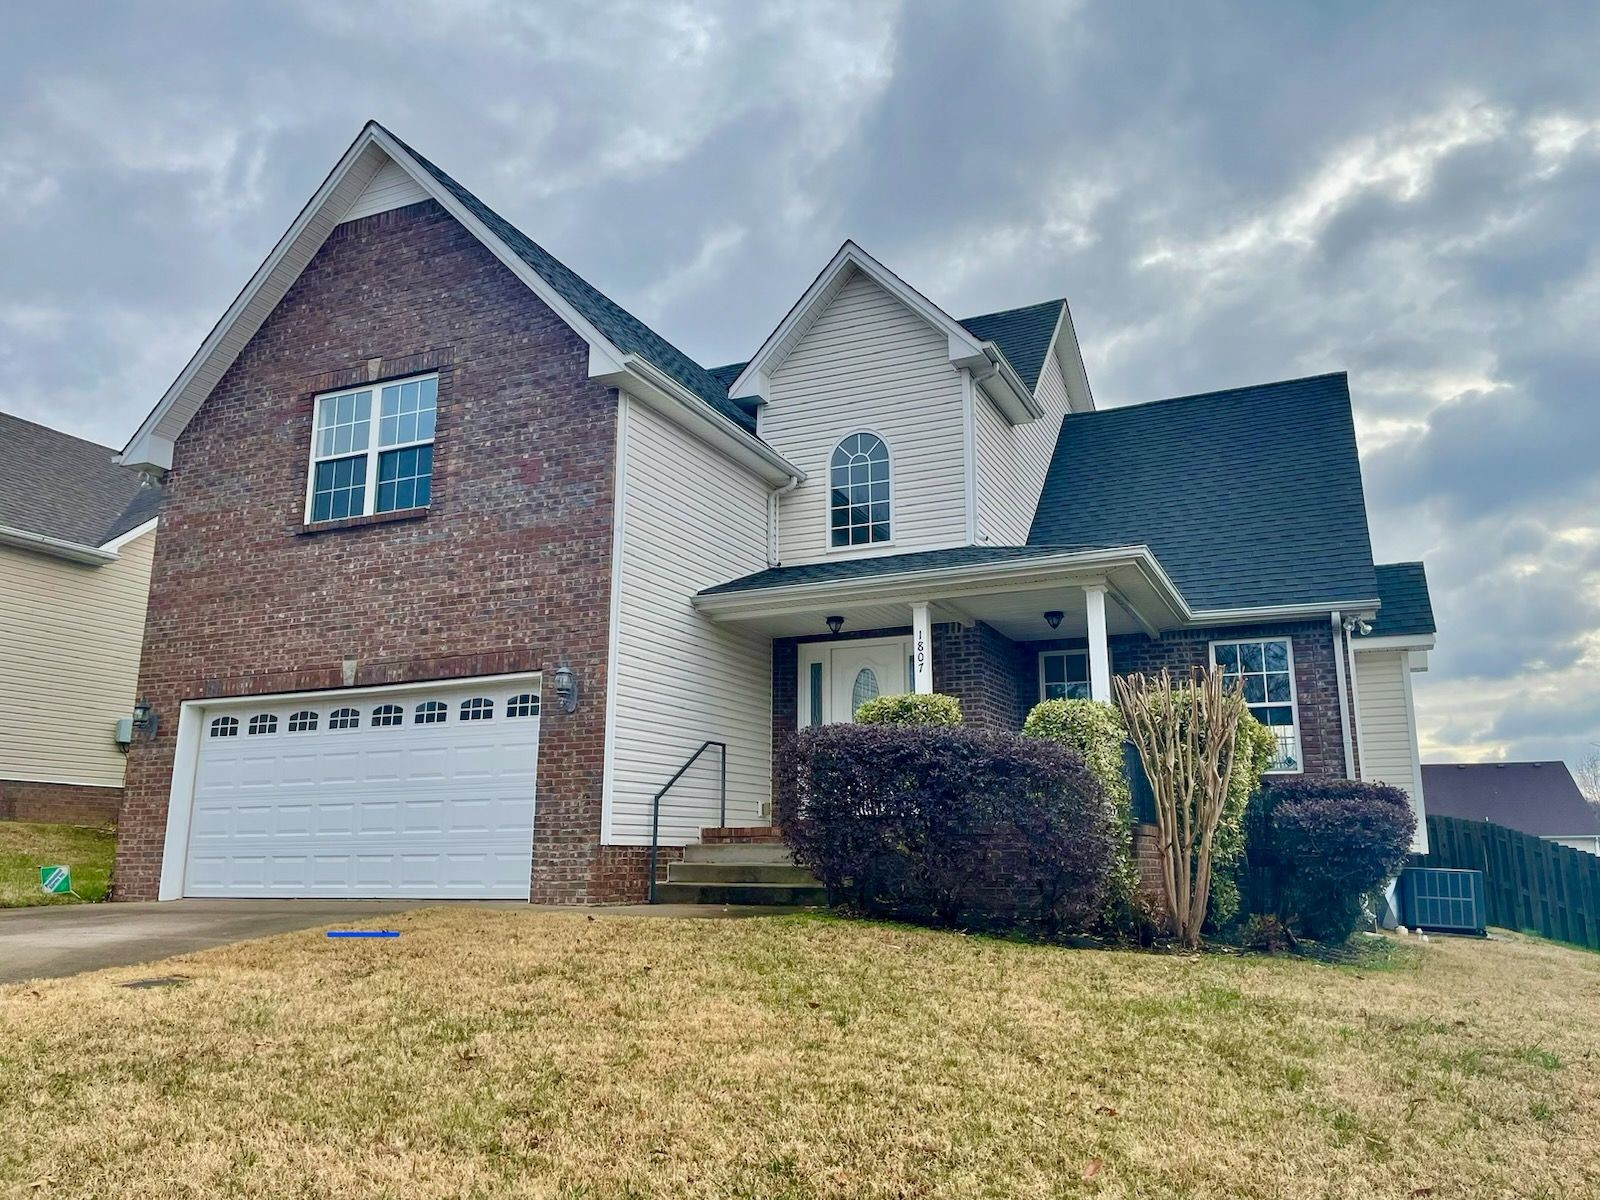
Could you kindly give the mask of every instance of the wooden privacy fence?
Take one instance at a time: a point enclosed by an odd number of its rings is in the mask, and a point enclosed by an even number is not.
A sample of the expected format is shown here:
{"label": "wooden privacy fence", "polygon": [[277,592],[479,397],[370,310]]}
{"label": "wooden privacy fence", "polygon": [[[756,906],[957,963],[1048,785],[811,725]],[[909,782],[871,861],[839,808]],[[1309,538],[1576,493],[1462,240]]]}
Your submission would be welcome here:
{"label": "wooden privacy fence", "polygon": [[1432,814],[1426,818],[1430,850],[1427,856],[1413,856],[1413,866],[1481,870],[1485,876],[1487,923],[1600,950],[1600,857],[1488,822]]}

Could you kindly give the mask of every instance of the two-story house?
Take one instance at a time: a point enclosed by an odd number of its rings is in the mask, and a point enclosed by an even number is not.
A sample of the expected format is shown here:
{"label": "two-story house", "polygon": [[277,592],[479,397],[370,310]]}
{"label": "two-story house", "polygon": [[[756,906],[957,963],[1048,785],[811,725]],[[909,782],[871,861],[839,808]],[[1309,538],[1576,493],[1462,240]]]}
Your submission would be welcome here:
{"label": "two-story house", "polygon": [[[118,895],[516,897],[579,903],[642,898],[653,841],[670,856],[715,828],[763,826],[784,815],[773,763],[798,728],[841,720],[877,693],[938,690],[961,697],[970,724],[1012,730],[1041,696],[1110,697],[1112,673],[1221,663],[1280,739],[1279,770],[1387,778],[1419,793],[1409,679],[1433,639],[1420,567],[1403,569],[1409,600],[1390,622],[1385,568],[1374,568],[1346,379],[1332,375],[1097,411],[1063,300],[958,321],[853,243],[846,243],[747,363],[704,369],[576,275],[380,125],[368,124],[125,448],[123,459],[166,477],[140,687],[158,722],[131,754],[117,870]],[[1369,678],[1385,699],[1362,708]]]}

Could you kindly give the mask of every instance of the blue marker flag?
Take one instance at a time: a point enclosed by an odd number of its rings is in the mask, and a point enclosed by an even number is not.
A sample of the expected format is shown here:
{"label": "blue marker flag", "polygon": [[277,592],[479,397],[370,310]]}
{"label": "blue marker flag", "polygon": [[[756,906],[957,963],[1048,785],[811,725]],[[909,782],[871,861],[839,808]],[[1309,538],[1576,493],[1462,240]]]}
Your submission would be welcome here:
{"label": "blue marker flag", "polygon": [[396,938],[400,936],[398,931],[372,931],[350,930],[330,930],[325,933],[327,938]]}

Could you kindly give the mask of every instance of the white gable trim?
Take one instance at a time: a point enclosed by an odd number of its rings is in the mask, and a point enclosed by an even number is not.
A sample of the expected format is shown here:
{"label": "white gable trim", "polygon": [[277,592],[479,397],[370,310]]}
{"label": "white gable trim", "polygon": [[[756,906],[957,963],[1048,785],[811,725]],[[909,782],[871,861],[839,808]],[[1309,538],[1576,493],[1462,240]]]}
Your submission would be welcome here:
{"label": "white gable trim", "polygon": [[1069,304],[1064,301],[1045,358],[1055,356],[1066,384],[1070,411],[1075,413],[1094,411],[1095,407],[1080,346],[1071,317]]}
{"label": "white gable trim", "polygon": [[406,150],[373,121],[367,124],[122,451],[119,462],[170,469],[173,443],[332,231],[386,164],[391,161],[403,168],[427,195],[436,201],[589,344],[591,377],[619,371],[625,356],[513,251],[422,168]]}
{"label": "white gable trim", "polygon": [[992,342],[980,341],[960,324],[855,243],[847,240],[764,342],[729,388],[729,397],[764,399],[770,389],[770,379],[852,275],[860,271],[935,329],[946,334],[950,364],[958,370],[970,370],[978,380],[999,379],[1004,385],[985,389],[1011,420],[1017,423],[1042,417],[1042,410]]}

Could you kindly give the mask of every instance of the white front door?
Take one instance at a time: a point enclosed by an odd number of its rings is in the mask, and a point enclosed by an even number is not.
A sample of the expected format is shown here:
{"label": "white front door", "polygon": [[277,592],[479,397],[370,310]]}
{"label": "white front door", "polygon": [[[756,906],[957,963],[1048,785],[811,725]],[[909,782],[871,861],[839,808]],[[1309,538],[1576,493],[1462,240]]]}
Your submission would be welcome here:
{"label": "white front door", "polygon": [[799,723],[801,727],[826,723],[849,723],[860,704],[879,695],[903,694],[913,689],[910,664],[911,642],[908,638],[846,640],[838,643],[825,642],[802,645],[800,658]]}
{"label": "white front door", "polygon": [[539,725],[539,681],[524,677],[390,689],[361,689],[218,703],[202,711],[182,894],[210,897],[528,898]]}

